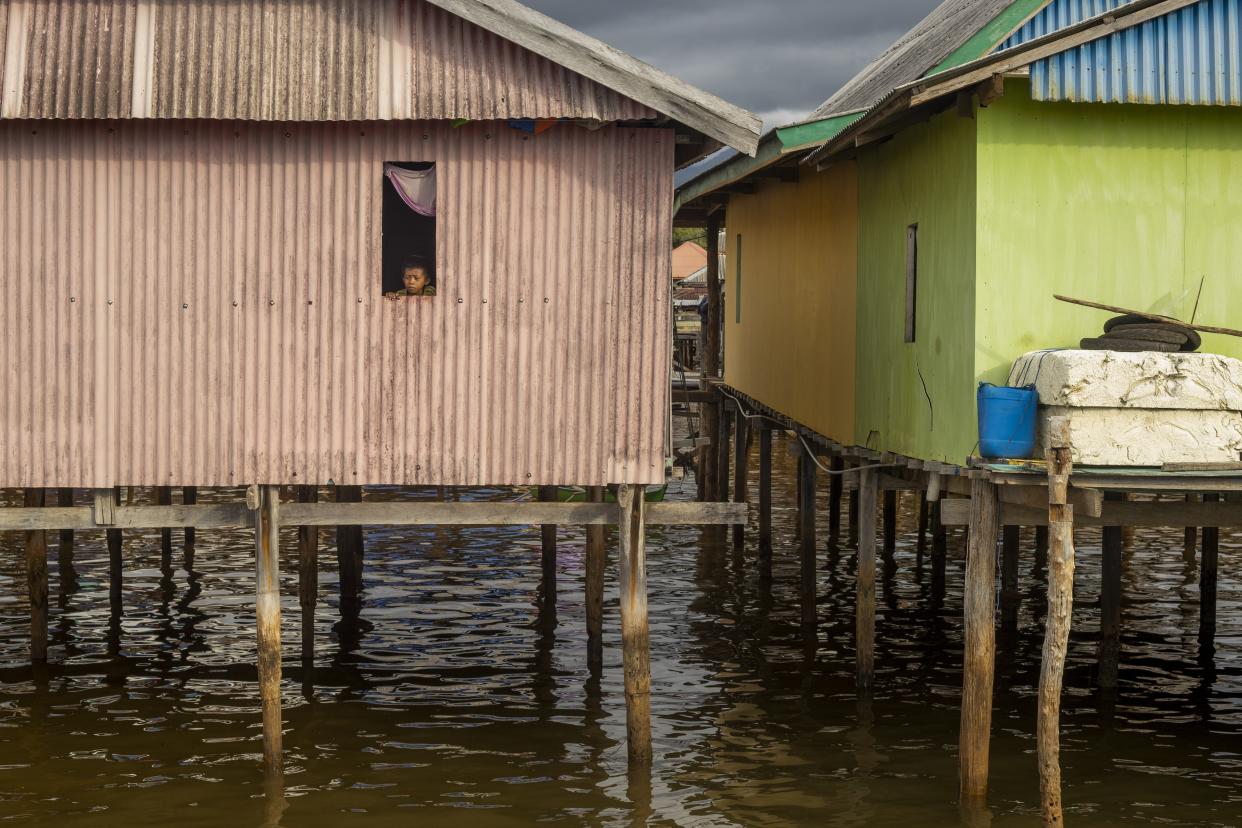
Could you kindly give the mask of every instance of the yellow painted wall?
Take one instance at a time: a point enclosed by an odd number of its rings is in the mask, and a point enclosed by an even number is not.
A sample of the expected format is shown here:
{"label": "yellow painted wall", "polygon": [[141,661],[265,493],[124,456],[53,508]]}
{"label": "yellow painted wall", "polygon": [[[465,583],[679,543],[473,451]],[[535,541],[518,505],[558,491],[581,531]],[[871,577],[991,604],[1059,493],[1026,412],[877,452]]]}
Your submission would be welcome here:
{"label": "yellow painted wall", "polygon": [[[806,169],[797,183],[763,183],[754,194],[731,196],[728,211],[725,276],[725,382],[827,437],[851,445],[854,441],[855,312],[857,255],[857,179],[853,163],[835,166],[820,174]],[[742,271],[740,295],[737,277],[739,234],[742,238],[740,259]]]}

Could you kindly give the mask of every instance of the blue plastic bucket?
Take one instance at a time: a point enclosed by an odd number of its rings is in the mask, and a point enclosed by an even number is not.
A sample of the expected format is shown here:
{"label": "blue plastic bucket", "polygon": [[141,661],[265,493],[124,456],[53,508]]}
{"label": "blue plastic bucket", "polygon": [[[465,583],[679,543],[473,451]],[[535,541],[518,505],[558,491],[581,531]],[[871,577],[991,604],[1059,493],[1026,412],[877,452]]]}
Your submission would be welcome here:
{"label": "blue plastic bucket", "polygon": [[982,456],[992,458],[1029,458],[1035,452],[1038,403],[1038,394],[1034,386],[1018,388],[997,386],[987,383],[980,383],[977,395],[979,442]]}

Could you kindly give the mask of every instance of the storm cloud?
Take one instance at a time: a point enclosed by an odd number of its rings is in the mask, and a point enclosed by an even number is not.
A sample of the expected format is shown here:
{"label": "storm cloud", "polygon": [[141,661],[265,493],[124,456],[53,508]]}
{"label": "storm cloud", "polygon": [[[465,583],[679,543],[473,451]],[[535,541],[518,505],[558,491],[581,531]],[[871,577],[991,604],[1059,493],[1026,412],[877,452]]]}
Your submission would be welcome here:
{"label": "storm cloud", "polygon": [[799,118],[809,112],[928,13],[939,0],[770,0],[766,3],[745,0],[523,0],[536,9],[762,116],[767,128]]}

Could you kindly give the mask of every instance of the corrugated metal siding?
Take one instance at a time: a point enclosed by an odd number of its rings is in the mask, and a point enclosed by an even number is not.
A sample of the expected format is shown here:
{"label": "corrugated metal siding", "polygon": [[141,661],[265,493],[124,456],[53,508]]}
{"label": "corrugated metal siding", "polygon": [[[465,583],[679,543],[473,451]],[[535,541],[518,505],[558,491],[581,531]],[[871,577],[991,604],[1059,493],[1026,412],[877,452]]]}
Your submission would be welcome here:
{"label": "corrugated metal siding", "polygon": [[327,120],[577,118],[606,121],[656,118],[651,109],[421,0],[195,0],[9,0],[0,10],[4,28],[21,48],[8,50],[1,64],[16,87],[4,91],[4,117],[27,118],[157,117],[262,120]]}
{"label": "corrugated metal siding", "polygon": [[[1036,100],[1162,104],[1242,105],[1242,0],[1206,0],[1031,65],[1032,95]],[[1056,0],[1019,31],[1006,45],[1015,45],[1125,4],[1119,0]]]}
{"label": "corrugated metal siding", "polygon": [[[211,122],[8,122],[0,125],[0,189],[4,203],[3,302],[0,486],[221,485],[248,483],[484,484],[662,482],[667,397],[669,254],[673,145],[671,130],[560,127],[536,137],[480,124],[454,130],[443,124],[265,124]],[[439,164],[438,297],[393,303],[380,297],[381,169],[383,160],[431,160]]]}

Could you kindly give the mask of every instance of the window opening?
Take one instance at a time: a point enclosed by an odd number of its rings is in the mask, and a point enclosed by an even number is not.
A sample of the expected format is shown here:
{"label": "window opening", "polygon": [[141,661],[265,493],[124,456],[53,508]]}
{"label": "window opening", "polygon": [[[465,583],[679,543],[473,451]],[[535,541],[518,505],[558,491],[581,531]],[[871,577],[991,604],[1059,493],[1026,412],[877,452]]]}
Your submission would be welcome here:
{"label": "window opening", "polygon": [[436,164],[429,162],[385,162],[383,176],[381,289],[384,296],[394,301],[417,296],[434,296],[439,288],[436,264]]}

